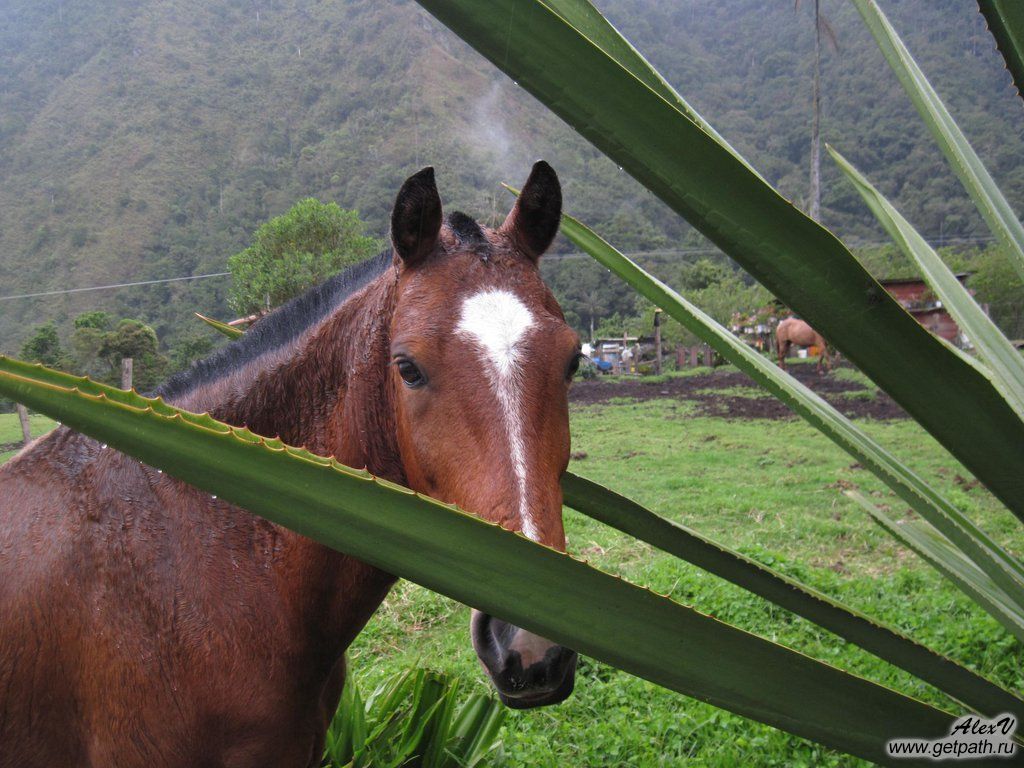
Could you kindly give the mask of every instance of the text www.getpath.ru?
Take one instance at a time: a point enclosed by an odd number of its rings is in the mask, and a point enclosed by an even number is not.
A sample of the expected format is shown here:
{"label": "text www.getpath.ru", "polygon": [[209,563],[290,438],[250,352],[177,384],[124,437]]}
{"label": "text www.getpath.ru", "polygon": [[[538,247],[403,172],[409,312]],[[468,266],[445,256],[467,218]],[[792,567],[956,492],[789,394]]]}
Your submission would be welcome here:
{"label": "text www.getpath.ru", "polygon": [[897,759],[925,758],[937,761],[971,759],[980,757],[1007,758],[1015,755],[1018,745],[1012,740],[1017,727],[1016,717],[1009,714],[1002,714],[990,720],[974,715],[959,717],[953,724],[947,736],[934,740],[903,738],[889,741],[886,746],[887,755]]}

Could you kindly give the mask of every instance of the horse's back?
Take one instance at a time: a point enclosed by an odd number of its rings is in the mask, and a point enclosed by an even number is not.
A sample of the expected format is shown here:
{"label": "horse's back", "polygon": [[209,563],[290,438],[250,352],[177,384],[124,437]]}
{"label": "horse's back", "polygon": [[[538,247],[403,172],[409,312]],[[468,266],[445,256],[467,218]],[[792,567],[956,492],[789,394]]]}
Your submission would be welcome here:
{"label": "horse's back", "polygon": [[801,346],[823,346],[824,339],[804,320],[792,317],[781,321],[777,327],[776,334],[779,341],[796,343]]}

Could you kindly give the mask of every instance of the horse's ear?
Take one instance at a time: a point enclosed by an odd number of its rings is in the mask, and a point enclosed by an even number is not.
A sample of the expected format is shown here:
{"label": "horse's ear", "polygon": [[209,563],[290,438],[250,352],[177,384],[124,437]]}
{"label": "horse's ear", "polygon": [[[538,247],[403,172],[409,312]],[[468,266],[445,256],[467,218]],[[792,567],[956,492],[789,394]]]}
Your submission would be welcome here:
{"label": "horse's ear", "polygon": [[562,203],[561,188],[557,175],[549,164],[542,160],[536,162],[512,210],[501,227],[501,231],[509,236],[515,246],[535,262],[550,245],[559,230]]}
{"label": "horse's ear", "polygon": [[394,248],[405,264],[411,266],[421,261],[433,251],[437,243],[442,223],[442,207],[435,181],[433,167],[426,167],[406,180],[397,195],[391,218],[391,236]]}

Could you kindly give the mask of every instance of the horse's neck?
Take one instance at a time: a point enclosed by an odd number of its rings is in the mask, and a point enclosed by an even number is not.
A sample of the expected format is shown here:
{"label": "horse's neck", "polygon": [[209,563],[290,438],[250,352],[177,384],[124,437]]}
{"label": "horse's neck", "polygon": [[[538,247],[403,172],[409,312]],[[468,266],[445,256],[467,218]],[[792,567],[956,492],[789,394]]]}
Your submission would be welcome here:
{"label": "horse's neck", "polygon": [[[406,480],[397,453],[391,392],[387,373],[390,354],[390,323],[395,297],[394,273],[387,269],[383,275],[346,300],[340,307],[289,345],[261,356],[245,368],[179,400],[176,404],[191,410],[205,410],[226,423],[246,426],[259,435],[280,437],[287,444],[306,448],[322,455],[334,455],[340,462],[368,470],[400,484]],[[315,636],[323,637],[329,649],[343,650],[373,613],[393,582],[393,577],[286,530],[281,530],[282,556],[296,583],[296,603]]]}
{"label": "horse's neck", "polygon": [[190,410],[208,411],[215,417],[230,424],[249,427],[256,434],[280,438],[289,445],[303,447],[322,455],[333,455],[344,464],[364,468],[399,483],[405,480],[397,455],[391,391],[387,374],[390,351],[389,327],[395,298],[393,273],[389,269],[292,342],[258,357],[246,366],[182,398],[176,404]]}

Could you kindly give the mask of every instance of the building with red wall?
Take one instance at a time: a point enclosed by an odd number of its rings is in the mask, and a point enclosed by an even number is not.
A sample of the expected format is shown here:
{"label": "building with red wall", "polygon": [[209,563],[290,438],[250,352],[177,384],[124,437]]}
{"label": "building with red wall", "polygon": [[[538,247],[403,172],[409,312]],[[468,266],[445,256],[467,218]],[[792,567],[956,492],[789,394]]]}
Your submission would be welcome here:
{"label": "building with red wall", "polygon": [[[879,281],[884,288],[922,325],[933,333],[953,343],[959,343],[961,339],[960,329],[955,321],[946,310],[942,303],[921,278],[899,278]],[[955,274],[962,284],[970,275],[969,271]]]}

